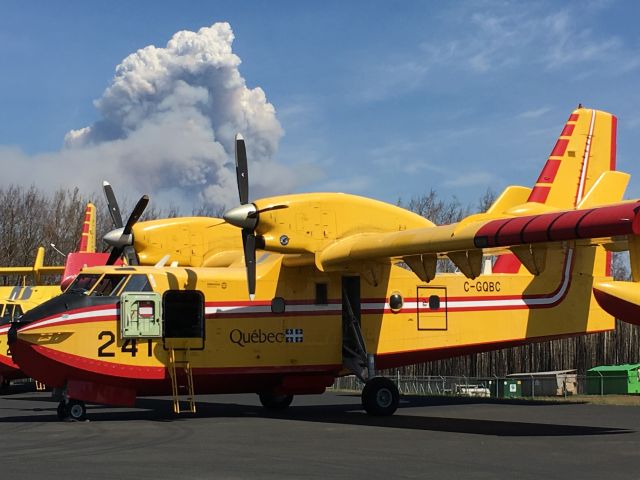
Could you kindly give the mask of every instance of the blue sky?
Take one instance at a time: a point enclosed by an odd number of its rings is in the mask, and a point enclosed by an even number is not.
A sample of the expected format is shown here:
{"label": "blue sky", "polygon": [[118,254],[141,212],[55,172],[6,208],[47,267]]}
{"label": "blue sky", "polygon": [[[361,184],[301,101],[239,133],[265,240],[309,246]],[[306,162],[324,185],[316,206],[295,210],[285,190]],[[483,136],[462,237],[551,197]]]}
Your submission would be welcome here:
{"label": "blue sky", "polygon": [[[233,51],[242,61],[238,68],[249,89],[262,88],[284,133],[276,137],[276,149],[268,151],[288,180],[265,182],[256,191],[265,194],[323,190],[354,193],[394,202],[435,189],[445,198],[455,195],[464,203],[475,202],[489,186],[498,192],[508,184],[532,185],[571,110],[579,103],[618,115],[618,168],[633,174],[627,197],[640,197],[640,171],[636,157],[640,143],[639,88],[640,72],[640,5],[631,1],[530,2],[488,1],[458,2],[393,1],[323,2],[271,1],[111,2],[47,1],[20,2],[8,0],[0,5],[0,159],[6,173],[22,162],[37,167],[44,162],[60,162],[58,171],[68,168],[59,155],[67,132],[94,124],[102,117],[94,104],[111,84],[116,66],[137,50],[152,44],[163,48],[178,30],[196,31],[219,22],[228,22],[234,34]],[[32,175],[5,176],[0,184],[19,178],[26,185],[73,187],[80,174],[75,170],[61,177]],[[188,209],[201,200],[182,193],[177,203]],[[120,182],[133,195],[143,194],[141,182]],[[158,196],[162,208],[171,199],[170,192]],[[91,170],[100,170],[110,159],[92,164]]]}

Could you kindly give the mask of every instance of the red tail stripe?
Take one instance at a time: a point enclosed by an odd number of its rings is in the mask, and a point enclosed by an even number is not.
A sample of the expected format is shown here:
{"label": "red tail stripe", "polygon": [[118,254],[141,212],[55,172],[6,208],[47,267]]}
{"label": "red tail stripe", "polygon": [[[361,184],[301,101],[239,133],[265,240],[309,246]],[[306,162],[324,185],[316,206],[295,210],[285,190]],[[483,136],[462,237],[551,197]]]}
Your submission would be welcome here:
{"label": "red tail stripe", "polygon": [[558,171],[560,166],[561,161],[559,160],[549,159],[546,163],[536,183],[551,183],[553,182]]}
{"label": "red tail stripe", "polygon": [[500,256],[496,261],[493,267],[492,271],[493,273],[514,274],[518,273],[521,266],[521,263],[517,257],[513,254],[506,254]]}
{"label": "red tail stripe", "polygon": [[576,122],[578,120],[579,116],[578,114],[571,114],[568,120],[570,122]]}
{"label": "red tail stripe", "polygon": [[566,150],[569,140],[567,139],[558,139],[550,155],[551,156],[563,156]]}
{"label": "red tail stripe", "polygon": [[560,136],[571,136],[574,130],[575,126],[575,124],[566,124],[561,133]]}
{"label": "red tail stripe", "polygon": [[546,200],[550,191],[550,187],[535,186],[528,199],[529,202],[545,203]]}
{"label": "red tail stripe", "polygon": [[610,170],[616,170],[616,163],[617,141],[617,117],[612,115],[611,138],[610,161]]}

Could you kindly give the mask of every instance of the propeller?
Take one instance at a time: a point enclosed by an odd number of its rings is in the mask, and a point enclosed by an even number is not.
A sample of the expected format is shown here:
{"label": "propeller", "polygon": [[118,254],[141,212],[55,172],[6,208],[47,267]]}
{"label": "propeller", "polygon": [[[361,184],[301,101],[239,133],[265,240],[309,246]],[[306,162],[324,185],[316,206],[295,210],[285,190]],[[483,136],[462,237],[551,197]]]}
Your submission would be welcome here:
{"label": "propeller", "polygon": [[103,238],[104,242],[112,247],[111,253],[107,261],[106,265],[113,265],[122,254],[129,265],[138,265],[139,263],[133,244],[132,228],[142,215],[149,201],[148,195],[143,195],[139,200],[128,218],[127,223],[123,226],[122,218],[118,204],[111,185],[105,181],[103,187],[107,201],[109,211],[112,218],[115,229],[107,233]]}
{"label": "propeller", "polygon": [[258,223],[260,213],[289,207],[285,204],[270,205],[260,210],[254,204],[249,202],[248,168],[245,142],[241,134],[236,134],[235,144],[236,173],[240,205],[225,212],[222,217],[226,222],[241,229],[249,295],[250,299],[254,299],[256,284],[256,258],[257,240],[255,229]]}
{"label": "propeller", "polygon": [[256,238],[254,230],[257,224],[258,218],[258,212],[256,207],[249,202],[248,169],[246,149],[245,143],[241,134],[236,134],[235,144],[236,175],[240,202],[240,206],[230,210],[223,215],[223,219],[227,222],[242,229],[243,250],[246,268],[249,296],[252,301],[255,295],[256,277]]}

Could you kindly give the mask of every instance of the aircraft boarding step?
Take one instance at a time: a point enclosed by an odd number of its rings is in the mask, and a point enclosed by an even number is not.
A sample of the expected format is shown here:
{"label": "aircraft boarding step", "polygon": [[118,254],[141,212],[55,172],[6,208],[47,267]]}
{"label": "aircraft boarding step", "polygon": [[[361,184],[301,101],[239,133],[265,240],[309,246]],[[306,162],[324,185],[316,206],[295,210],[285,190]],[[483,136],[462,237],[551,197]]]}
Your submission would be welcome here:
{"label": "aircraft boarding step", "polygon": [[194,393],[193,378],[191,366],[189,358],[190,349],[184,350],[185,360],[176,360],[176,352],[174,348],[170,348],[169,353],[169,372],[171,379],[172,387],[173,409],[174,413],[178,414],[182,413],[180,405],[180,388],[184,388],[184,385],[179,385],[177,365],[181,366],[184,371],[187,383],[186,387],[187,391],[185,400],[188,402],[189,408],[188,412],[196,413],[195,397]]}

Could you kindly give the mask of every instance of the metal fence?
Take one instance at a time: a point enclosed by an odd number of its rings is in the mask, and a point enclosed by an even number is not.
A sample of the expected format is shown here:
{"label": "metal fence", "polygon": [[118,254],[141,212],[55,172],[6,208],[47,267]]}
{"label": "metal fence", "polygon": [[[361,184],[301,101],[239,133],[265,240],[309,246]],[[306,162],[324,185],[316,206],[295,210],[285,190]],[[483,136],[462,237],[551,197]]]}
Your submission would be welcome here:
{"label": "metal fence", "polygon": [[[435,376],[418,377],[397,375],[388,377],[394,380],[401,394],[410,395],[443,395],[510,398],[523,397],[531,398],[540,397],[580,395],[640,394],[640,383],[637,378],[625,376],[604,375],[596,373],[596,375],[589,376],[572,374],[568,375],[555,375],[521,374],[517,376],[497,377]],[[346,376],[335,379],[332,389],[339,391],[361,391],[364,384],[354,376]]]}

